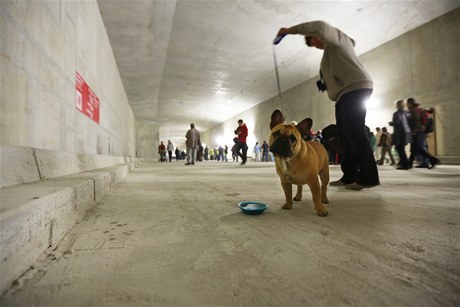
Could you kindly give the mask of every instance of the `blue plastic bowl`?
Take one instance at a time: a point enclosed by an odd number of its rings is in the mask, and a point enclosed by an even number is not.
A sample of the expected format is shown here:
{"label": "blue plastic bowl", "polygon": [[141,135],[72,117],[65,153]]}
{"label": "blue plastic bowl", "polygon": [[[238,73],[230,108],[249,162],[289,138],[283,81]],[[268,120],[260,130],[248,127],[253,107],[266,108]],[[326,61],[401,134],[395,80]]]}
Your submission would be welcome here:
{"label": "blue plastic bowl", "polygon": [[245,202],[240,202],[238,205],[241,210],[246,214],[253,215],[258,215],[263,213],[268,207],[265,203],[259,202],[247,201],[243,201]]}

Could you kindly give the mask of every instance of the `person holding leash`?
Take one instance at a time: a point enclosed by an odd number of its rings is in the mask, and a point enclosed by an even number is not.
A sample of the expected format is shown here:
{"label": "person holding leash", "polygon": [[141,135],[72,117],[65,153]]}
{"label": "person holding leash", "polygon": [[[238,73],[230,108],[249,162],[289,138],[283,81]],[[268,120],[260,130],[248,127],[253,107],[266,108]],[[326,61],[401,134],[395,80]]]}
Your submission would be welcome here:
{"label": "person holding leash", "polygon": [[323,55],[320,66],[320,79],[317,83],[318,89],[323,92],[327,91],[328,97],[335,102],[335,113],[338,138],[343,151],[343,158],[341,164],[343,175],[339,180],[331,182],[331,186],[344,186],[348,189],[357,190],[374,187],[380,184],[377,167],[369,141],[365,132],[366,102],[372,94],[373,88],[372,78],[359,60],[354,49],[355,41],[336,28],[323,21],[312,21],[303,23],[287,28],[279,29],[275,43],[279,43],[279,39],[289,34],[297,34],[304,35],[307,46],[323,50]]}

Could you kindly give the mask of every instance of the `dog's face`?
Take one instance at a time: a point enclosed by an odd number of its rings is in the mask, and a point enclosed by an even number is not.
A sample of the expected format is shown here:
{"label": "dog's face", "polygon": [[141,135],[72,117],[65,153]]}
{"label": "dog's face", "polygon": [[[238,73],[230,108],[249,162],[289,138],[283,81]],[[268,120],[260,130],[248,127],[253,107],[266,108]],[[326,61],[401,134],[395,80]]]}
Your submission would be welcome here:
{"label": "dog's face", "polygon": [[271,132],[270,139],[270,151],[276,156],[283,158],[288,158],[297,154],[300,150],[303,139],[309,132],[312,126],[312,120],[309,118],[304,119],[298,124],[294,123],[288,124],[284,124],[284,117],[280,110],[276,110],[272,113],[270,125]]}

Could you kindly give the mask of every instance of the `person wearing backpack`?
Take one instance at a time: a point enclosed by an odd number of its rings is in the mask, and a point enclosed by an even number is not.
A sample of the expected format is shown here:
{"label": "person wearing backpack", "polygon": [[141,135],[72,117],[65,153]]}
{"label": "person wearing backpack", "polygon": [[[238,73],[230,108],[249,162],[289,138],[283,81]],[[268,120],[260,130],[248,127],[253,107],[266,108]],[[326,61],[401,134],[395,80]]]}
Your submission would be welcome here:
{"label": "person wearing backpack", "polygon": [[427,116],[427,118],[425,126],[425,131],[424,129],[425,134],[428,134],[434,132],[434,108],[428,108],[430,109],[426,109],[425,112]]}
{"label": "person wearing backpack", "polygon": [[[433,108],[429,109],[421,110],[420,115],[421,113],[421,119],[422,127],[423,131],[421,131],[420,136],[420,142],[424,149],[428,152],[428,143],[427,139],[429,134],[433,132],[434,132],[434,124],[433,115],[434,109]],[[418,160],[420,164],[415,167],[422,168],[429,168],[430,164],[429,158],[425,157],[426,158],[421,158],[420,156],[416,156],[416,160]]]}
{"label": "person wearing backpack", "polygon": [[382,127],[382,134],[380,138],[380,141],[379,146],[381,146],[381,153],[382,151],[381,157],[378,163],[376,164],[380,165],[384,165],[385,157],[388,152],[391,162],[390,166],[391,165],[395,165],[395,161],[393,156],[391,152],[391,144],[392,144],[391,140],[391,136],[386,127]]}
{"label": "person wearing backpack", "polygon": [[[420,156],[422,160],[424,159],[428,159],[429,163],[428,169],[434,168],[441,161],[429,153],[424,145],[426,141],[425,127],[426,123],[426,117],[424,117],[425,113],[418,103],[416,102],[414,98],[408,98],[406,102],[408,108],[411,115],[409,122],[412,134],[411,147],[409,161],[409,167],[412,168],[414,160],[418,156]],[[422,166],[424,166],[423,163],[422,161]]]}

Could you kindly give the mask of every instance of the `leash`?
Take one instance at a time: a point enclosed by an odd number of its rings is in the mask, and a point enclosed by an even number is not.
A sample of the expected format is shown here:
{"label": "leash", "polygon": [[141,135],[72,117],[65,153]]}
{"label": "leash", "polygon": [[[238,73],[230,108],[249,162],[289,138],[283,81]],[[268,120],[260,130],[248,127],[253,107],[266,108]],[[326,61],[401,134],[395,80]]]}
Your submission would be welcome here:
{"label": "leash", "polygon": [[277,85],[280,102],[280,104],[281,112],[284,114],[282,103],[281,89],[280,85],[280,81],[278,67],[276,55],[275,45],[274,43],[272,47],[273,53],[274,62],[276,77]]}

